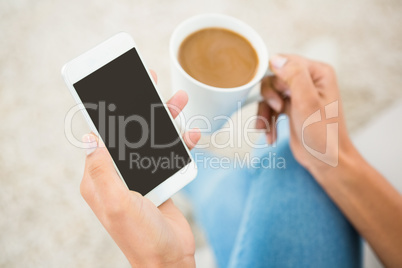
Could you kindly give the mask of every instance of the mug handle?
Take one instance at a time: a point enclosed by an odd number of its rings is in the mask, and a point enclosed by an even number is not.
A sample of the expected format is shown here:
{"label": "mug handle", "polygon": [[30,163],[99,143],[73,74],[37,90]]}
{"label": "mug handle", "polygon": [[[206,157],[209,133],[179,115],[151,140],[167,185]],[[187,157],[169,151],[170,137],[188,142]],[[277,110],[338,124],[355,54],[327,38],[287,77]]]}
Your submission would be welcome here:
{"label": "mug handle", "polygon": [[[252,103],[264,101],[264,100],[260,94],[259,92],[254,92],[250,94],[249,94],[247,98],[244,102],[242,106],[243,107],[244,107]],[[267,76],[272,76],[275,74],[268,68],[266,72],[263,77],[263,78]]]}

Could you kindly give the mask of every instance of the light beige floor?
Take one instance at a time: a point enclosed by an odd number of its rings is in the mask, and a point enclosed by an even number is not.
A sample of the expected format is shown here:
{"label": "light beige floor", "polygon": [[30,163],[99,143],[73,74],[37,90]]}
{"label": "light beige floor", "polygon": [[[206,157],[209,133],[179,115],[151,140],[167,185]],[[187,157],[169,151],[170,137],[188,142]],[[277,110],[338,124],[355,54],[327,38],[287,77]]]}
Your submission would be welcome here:
{"label": "light beige floor", "polygon": [[[66,113],[74,104],[60,76],[60,67],[67,61],[118,31],[127,31],[134,37],[148,64],[158,72],[160,88],[165,99],[170,96],[169,83],[168,44],[169,36],[178,23],[189,16],[206,12],[219,12],[238,17],[254,27],[263,37],[271,53],[278,52],[300,53],[324,60],[334,65],[338,73],[349,127],[352,133],[374,118],[377,113],[402,96],[400,71],[402,67],[402,2],[385,0],[325,1],[321,0],[303,1],[243,1],[237,0],[211,1],[106,1],[102,0],[84,1],[52,1],[6,0],[0,2],[0,224],[0,267],[128,267],[128,263],[79,195],[79,185],[83,167],[84,153],[68,143],[64,135],[64,118]],[[72,129],[78,138],[89,130],[81,117],[77,116]]]}

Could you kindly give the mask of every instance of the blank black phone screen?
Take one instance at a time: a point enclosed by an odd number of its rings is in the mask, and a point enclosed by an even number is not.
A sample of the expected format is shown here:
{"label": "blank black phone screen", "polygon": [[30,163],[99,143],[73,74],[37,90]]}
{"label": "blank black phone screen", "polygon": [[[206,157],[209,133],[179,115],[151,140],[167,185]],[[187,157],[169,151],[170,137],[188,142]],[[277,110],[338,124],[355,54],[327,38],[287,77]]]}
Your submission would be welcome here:
{"label": "blank black phone screen", "polygon": [[134,47],[117,58],[98,69],[73,85],[110,153],[118,169],[129,189],[145,195],[164,181],[184,167],[191,161],[190,157],[175,128],[143,64],[135,48]]}

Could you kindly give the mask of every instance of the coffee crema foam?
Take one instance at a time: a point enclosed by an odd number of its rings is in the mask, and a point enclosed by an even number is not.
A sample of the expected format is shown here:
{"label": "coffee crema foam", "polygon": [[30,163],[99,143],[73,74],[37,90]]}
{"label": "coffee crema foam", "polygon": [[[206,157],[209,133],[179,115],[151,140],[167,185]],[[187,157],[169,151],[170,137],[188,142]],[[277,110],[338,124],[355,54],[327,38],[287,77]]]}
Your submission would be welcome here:
{"label": "coffee crema foam", "polygon": [[223,88],[232,88],[244,85],[251,81],[255,75],[259,64],[257,54],[254,48],[246,38],[232,31],[221,28],[206,28],[190,34],[181,44],[178,55],[179,62],[183,69],[193,78],[205,84],[216,87]]}

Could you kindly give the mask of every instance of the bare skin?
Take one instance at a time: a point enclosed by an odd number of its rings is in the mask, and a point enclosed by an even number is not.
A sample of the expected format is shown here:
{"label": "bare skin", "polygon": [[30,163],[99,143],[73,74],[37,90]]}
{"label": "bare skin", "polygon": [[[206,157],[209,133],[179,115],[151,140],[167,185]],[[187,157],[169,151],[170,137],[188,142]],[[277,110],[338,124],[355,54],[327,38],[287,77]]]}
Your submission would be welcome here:
{"label": "bare skin", "polygon": [[[290,126],[290,146],[296,160],[308,170],[328,194],[358,231],[368,242],[386,267],[402,267],[402,197],[389,183],[386,179],[367,163],[354,147],[347,133],[341,105],[341,101],[334,71],[330,66],[293,55],[274,56],[270,61],[270,66],[275,75],[264,79],[261,89],[261,93],[267,101],[260,104],[258,114],[267,118],[276,117],[280,113],[285,113],[289,116]],[[326,133],[326,123],[338,123],[339,147],[339,156],[333,155],[333,157],[338,157],[338,165],[333,167],[317,159],[306,150],[302,143],[302,126],[306,119],[318,109],[325,115],[325,106],[338,100],[339,115],[327,121],[323,120],[305,128],[304,139],[307,145],[325,153]],[[271,143],[275,141],[275,130],[271,128],[271,131],[267,131],[267,140]],[[329,153],[337,151],[330,145],[327,149]],[[263,122],[259,121],[256,127],[265,128]]]}
{"label": "bare skin", "polygon": [[[380,174],[367,163],[354,147],[347,133],[335,74],[331,66],[292,55],[273,56],[270,62],[270,66],[275,75],[264,79],[261,88],[261,93],[267,102],[260,103],[258,113],[261,117],[270,120],[285,112],[289,117],[290,127],[290,146],[296,160],[308,170],[328,194],[358,231],[369,243],[385,266],[390,267],[402,267],[402,197]],[[109,153],[103,146],[99,146],[91,154],[87,156],[84,175],[81,185],[82,195],[103,225],[123,252],[133,267],[195,267],[194,257],[195,247],[193,234],[186,220],[170,199],[157,208],[149,201],[138,193],[128,190],[118,176],[113,166]],[[311,125],[302,132],[303,123],[313,113],[319,109],[324,114],[325,106],[338,100],[338,116]],[[308,152],[302,142],[302,135],[307,145],[321,152],[328,152],[330,158],[335,156],[338,161],[334,167],[325,163]],[[338,123],[338,145],[330,143],[326,148],[327,123]],[[168,102],[182,110],[187,102],[187,95],[181,90]],[[201,136],[198,129],[185,134],[185,142],[191,150]],[[267,139],[269,143],[275,142],[275,128],[267,129]],[[90,143],[97,138],[90,134],[83,139]],[[257,128],[266,129],[263,119],[257,122]],[[173,117],[177,116],[177,109],[171,109]]]}

